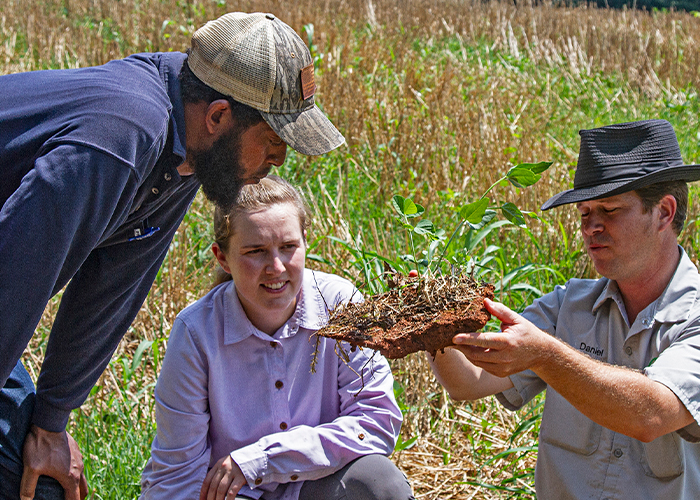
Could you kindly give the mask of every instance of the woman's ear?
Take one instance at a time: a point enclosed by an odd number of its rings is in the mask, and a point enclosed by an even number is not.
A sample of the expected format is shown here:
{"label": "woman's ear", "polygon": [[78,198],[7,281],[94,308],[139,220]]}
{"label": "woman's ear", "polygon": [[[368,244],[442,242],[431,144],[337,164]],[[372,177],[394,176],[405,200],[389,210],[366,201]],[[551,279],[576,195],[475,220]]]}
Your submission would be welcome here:
{"label": "woman's ear", "polygon": [[211,248],[214,255],[220,265],[223,269],[225,271],[230,274],[231,272],[227,260],[225,252],[221,249],[217,242],[213,243]]}

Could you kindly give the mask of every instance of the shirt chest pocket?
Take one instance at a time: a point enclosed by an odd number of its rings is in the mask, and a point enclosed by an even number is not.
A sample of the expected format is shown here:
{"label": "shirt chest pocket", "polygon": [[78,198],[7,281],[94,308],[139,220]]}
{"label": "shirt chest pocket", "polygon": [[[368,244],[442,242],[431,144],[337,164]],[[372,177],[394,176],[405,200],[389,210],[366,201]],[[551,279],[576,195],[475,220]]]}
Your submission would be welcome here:
{"label": "shirt chest pocket", "polygon": [[540,440],[551,445],[586,456],[593,454],[599,447],[601,427],[577,410],[564,398],[554,390],[548,387],[545,402],[544,415],[540,431]]}
{"label": "shirt chest pocket", "polygon": [[640,448],[637,453],[640,458],[640,463],[646,475],[655,478],[663,480],[667,480],[675,478],[681,475],[684,470],[684,462],[681,438],[674,432],[662,436],[648,443],[633,440],[633,446]]}

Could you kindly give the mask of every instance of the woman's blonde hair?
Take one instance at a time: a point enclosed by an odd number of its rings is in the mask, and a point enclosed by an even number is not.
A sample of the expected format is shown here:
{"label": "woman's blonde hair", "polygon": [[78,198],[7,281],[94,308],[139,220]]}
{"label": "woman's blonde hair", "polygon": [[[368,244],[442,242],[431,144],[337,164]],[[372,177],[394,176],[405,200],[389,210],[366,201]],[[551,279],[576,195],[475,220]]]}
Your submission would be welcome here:
{"label": "woman's blonde hair", "polygon": [[[226,212],[217,207],[214,213],[214,225],[215,241],[224,252],[228,250],[228,245],[231,237],[235,232],[236,221],[241,214],[255,212],[276,204],[289,203],[295,207],[299,218],[300,226],[303,235],[310,224],[307,206],[301,194],[294,186],[284,179],[275,175],[269,175],[256,184],[248,184],[243,186],[232,207]],[[217,271],[217,275],[213,287],[232,279],[220,266]]]}

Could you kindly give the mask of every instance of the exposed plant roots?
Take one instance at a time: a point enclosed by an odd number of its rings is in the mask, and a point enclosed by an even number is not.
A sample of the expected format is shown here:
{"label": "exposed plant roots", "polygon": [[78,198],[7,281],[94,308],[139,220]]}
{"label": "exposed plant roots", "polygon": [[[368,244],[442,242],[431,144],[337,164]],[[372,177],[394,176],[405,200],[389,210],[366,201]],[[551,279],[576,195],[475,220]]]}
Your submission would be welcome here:
{"label": "exposed plant roots", "polygon": [[456,333],[476,331],[484,327],[490,316],[484,305],[483,299],[494,297],[494,285],[481,283],[468,276],[408,277],[389,272],[388,277],[391,288],[382,294],[368,297],[361,303],[350,303],[332,312],[328,325],[317,331],[318,335],[350,343],[353,349],[358,346],[377,350],[390,359],[402,358],[413,352],[426,351],[432,355],[452,344],[452,338]]}

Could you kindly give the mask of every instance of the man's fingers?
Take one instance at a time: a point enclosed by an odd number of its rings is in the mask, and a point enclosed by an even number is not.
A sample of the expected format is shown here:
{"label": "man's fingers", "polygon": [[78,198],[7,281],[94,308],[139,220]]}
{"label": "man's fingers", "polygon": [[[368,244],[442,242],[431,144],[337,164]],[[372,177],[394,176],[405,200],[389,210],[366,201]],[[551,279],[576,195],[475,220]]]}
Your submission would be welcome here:
{"label": "man's fingers", "polygon": [[501,303],[493,301],[489,299],[485,298],[484,303],[487,310],[494,316],[502,322],[507,324],[511,324],[515,322],[519,315]]}
{"label": "man's fingers", "polygon": [[452,340],[455,345],[460,346],[472,346],[484,348],[494,348],[500,345],[500,333],[491,333],[486,332],[482,333],[461,333],[454,336]]}
{"label": "man's fingers", "polygon": [[79,484],[67,486],[63,484],[64,490],[65,500],[81,500]]}
{"label": "man's fingers", "polygon": [[21,500],[32,500],[34,497],[35,491],[39,476],[39,474],[25,466],[21,481],[20,488],[20,496]]}
{"label": "man's fingers", "polygon": [[86,477],[83,472],[81,475],[79,489],[80,487],[80,499],[83,500],[87,497],[89,489],[88,490],[88,485]]}

